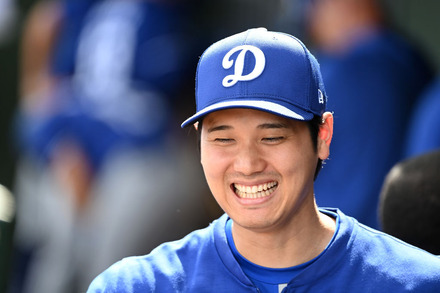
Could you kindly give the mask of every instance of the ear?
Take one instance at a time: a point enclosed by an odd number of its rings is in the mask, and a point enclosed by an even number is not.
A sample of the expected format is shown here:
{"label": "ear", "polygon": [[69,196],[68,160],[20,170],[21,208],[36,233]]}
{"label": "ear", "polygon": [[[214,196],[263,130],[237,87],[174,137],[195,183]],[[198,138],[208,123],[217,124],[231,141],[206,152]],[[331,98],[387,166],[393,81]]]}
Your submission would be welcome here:
{"label": "ear", "polygon": [[327,159],[330,153],[330,145],[333,133],[333,117],[332,113],[328,112],[325,112],[322,116],[322,123],[319,128],[317,149],[319,158],[323,160]]}
{"label": "ear", "polygon": [[198,121],[193,124],[193,125],[196,131],[198,130],[199,122],[200,121]]}

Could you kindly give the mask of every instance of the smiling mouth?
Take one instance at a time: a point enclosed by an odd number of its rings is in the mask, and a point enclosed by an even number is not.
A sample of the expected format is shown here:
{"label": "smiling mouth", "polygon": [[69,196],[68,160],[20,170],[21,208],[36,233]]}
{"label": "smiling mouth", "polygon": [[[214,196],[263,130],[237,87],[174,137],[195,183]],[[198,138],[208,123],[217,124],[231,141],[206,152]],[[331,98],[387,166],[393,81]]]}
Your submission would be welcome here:
{"label": "smiling mouth", "polygon": [[257,198],[261,198],[266,197],[273,193],[277,187],[278,186],[278,182],[274,181],[263,184],[250,186],[238,184],[237,183],[233,184],[235,193],[241,198],[246,198],[250,199]]}

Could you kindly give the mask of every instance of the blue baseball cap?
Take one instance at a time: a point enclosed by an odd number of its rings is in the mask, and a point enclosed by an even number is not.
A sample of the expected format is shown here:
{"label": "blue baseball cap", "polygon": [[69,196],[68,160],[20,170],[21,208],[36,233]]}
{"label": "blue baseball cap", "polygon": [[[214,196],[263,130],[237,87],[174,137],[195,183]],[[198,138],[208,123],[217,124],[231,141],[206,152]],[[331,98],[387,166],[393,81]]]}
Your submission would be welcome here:
{"label": "blue baseball cap", "polygon": [[211,112],[231,108],[247,108],[265,111],[288,118],[307,121],[312,119],[314,115],[320,116],[325,112],[327,99],[318,62],[301,41],[293,36],[284,33],[268,31],[264,28],[255,28],[230,36],[211,45],[202,55],[197,66],[196,81],[196,104],[197,112],[182,123],[183,128],[198,121]]}

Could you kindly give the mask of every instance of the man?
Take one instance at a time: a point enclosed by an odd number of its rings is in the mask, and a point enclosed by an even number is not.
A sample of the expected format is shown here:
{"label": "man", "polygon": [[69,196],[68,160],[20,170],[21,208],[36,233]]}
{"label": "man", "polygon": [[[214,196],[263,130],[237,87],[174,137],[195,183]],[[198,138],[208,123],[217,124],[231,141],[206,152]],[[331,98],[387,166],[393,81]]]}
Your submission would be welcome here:
{"label": "man", "polygon": [[413,156],[401,161],[394,166],[387,175],[381,190],[378,208],[382,230],[387,233],[423,249],[436,255],[440,255],[440,235],[437,230],[440,225],[440,215],[438,211],[440,207],[440,183],[439,179],[440,169],[440,149]]}
{"label": "man", "polygon": [[231,36],[216,43],[206,50],[199,61],[196,80],[197,113],[182,123],[183,127],[194,123],[200,134],[201,161],[208,184],[215,198],[226,214],[204,229],[196,231],[179,241],[163,244],[146,256],[125,259],[109,268],[92,282],[88,292],[374,292],[398,292],[407,291],[432,292],[440,287],[440,260],[429,253],[404,243],[390,236],[366,227],[335,209],[319,209],[315,203],[313,183],[321,162],[328,157],[333,130],[333,116],[326,109],[326,96],[317,61],[299,40],[289,35],[258,28]]}

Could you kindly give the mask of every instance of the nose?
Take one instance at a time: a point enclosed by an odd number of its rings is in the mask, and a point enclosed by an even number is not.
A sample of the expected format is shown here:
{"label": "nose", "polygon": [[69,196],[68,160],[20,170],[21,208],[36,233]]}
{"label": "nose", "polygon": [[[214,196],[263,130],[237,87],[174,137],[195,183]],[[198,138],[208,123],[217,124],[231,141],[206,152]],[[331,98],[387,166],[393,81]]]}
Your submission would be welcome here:
{"label": "nose", "polygon": [[256,145],[250,142],[241,145],[235,156],[234,167],[235,171],[247,176],[259,173],[263,171],[266,166],[266,162],[260,151]]}

